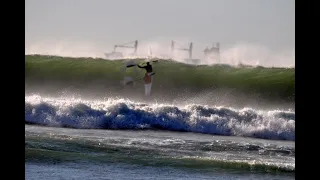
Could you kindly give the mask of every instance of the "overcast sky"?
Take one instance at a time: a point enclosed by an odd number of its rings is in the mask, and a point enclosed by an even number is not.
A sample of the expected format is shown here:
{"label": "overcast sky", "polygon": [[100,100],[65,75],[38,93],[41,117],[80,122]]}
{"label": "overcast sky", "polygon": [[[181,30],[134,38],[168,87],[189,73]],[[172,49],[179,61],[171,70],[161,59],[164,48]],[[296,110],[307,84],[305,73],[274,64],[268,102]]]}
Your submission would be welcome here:
{"label": "overcast sky", "polygon": [[292,50],[295,46],[295,4],[294,0],[26,0],[25,36],[26,46],[30,46],[45,41],[78,42],[85,42],[110,52],[114,44],[120,44],[132,41],[137,39],[141,43],[151,41],[160,41],[169,47],[171,39],[177,39],[186,42],[193,41],[196,50],[201,51],[206,46],[210,46],[216,42],[220,42],[222,48],[226,48],[241,43],[249,43],[265,47],[271,50]]}

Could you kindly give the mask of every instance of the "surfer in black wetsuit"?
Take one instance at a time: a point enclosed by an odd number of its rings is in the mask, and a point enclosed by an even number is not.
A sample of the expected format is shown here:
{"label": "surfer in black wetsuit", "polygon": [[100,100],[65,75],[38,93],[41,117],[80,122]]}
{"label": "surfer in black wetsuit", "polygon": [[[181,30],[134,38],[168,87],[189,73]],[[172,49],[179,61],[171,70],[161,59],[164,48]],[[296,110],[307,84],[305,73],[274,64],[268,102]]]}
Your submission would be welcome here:
{"label": "surfer in black wetsuit", "polygon": [[152,67],[150,63],[150,62],[145,63],[148,65],[144,66],[140,66],[138,65],[139,68],[141,68],[145,69],[147,73],[152,73],[153,72]]}
{"label": "surfer in black wetsuit", "polygon": [[143,79],[144,79],[145,87],[145,94],[146,96],[150,96],[152,83],[152,75],[154,75],[154,73],[151,65],[149,61],[148,63],[147,61],[146,66],[140,66],[138,65],[139,68],[142,68],[146,70],[146,71],[145,75]]}

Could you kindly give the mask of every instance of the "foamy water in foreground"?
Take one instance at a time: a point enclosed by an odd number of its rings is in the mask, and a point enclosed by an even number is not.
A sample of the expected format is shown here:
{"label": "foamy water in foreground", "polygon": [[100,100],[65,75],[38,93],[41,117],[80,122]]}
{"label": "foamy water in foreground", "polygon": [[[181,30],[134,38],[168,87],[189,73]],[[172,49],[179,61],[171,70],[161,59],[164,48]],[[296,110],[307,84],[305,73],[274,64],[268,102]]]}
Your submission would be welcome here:
{"label": "foamy water in foreground", "polygon": [[145,103],[121,99],[107,98],[103,100],[86,100],[79,98],[56,98],[34,95],[25,97],[25,157],[26,179],[51,178],[48,174],[53,174],[58,178],[95,179],[165,179],[169,176],[173,179],[213,179],[293,179],[295,172],[295,111],[271,110],[266,111],[250,108],[239,109],[228,107],[211,106],[198,104],[180,105],[169,104]]}
{"label": "foamy water in foreground", "polygon": [[268,139],[277,139],[295,141],[295,112],[291,111],[272,110],[266,111],[250,108],[236,109],[229,107],[222,107],[194,104],[181,106],[166,104],[151,104],[141,103],[123,99],[106,99],[102,101],[93,101],[78,99],[48,98],[35,95],[25,97],[25,120],[29,123],[42,124],[52,126],[64,126],[76,128],[107,129],[162,129],[172,131],[181,131],[231,136],[237,136],[252,137]]}

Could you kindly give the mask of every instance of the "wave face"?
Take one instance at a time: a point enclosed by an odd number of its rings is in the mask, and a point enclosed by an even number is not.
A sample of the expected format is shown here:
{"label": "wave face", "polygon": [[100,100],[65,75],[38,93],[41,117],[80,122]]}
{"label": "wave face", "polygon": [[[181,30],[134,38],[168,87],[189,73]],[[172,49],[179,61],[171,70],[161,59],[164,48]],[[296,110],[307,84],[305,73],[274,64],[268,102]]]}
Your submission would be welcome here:
{"label": "wave face", "polygon": [[[168,60],[161,59],[153,65],[155,74],[152,89],[153,96],[170,98],[184,94],[186,96],[221,89],[225,92],[234,92],[234,96],[247,95],[256,95],[256,98],[260,98],[276,100],[282,100],[294,102],[295,96],[295,68],[276,68],[254,67],[241,66],[237,67],[226,65],[193,65],[180,63]],[[138,70],[135,74],[134,70],[124,73],[124,62],[127,60],[110,60],[87,58],[73,58],[53,56],[35,55],[25,55],[25,79],[26,91],[36,91],[57,92],[66,89],[73,92],[82,92],[86,91],[92,94],[105,93],[113,93],[113,95],[123,95],[127,93],[131,95],[136,95],[143,94],[144,88],[142,82],[138,81],[134,84],[134,88],[123,87],[120,82],[126,75],[134,77],[138,79],[143,77],[144,71]],[[143,62],[143,59],[135,59],[136,62]]]}
{"label": "wave face", "polygon": [[139,103],[122,99],[107,99],[103,101],[86,101],[79,99],[67,99],[45,98],[35,95],[33,96],[27,96],[25,102],[25,123],[30,124],[76,128],[103,129],[158,129],[172,131],[180,131],[229,136],[239,136],[295,141],[295,113],[290,111],[282,111],[278,110],[268,111],[257,110],[248,108],[240,109],[235,109],[227,107],[220,107],[192,104],[194,105],[179,106],[164,104],[151,104]]}

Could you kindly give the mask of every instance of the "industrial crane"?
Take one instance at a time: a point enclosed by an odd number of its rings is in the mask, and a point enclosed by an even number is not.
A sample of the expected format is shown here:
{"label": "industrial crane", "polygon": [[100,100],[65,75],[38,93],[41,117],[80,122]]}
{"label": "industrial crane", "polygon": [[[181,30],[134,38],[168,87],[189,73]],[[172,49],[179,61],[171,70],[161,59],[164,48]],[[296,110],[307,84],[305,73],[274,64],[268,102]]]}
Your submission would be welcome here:
{"label": "industrial crane", "polygon": [[175,47],[176,43],[177,45],[178,43],[172,40],[171,45],[171,52],[173,52],[175,50],[179,50],[188,51],[189,53],[189,59],[192,59],[192,55],[193,43],[191,42],[189,46],[189,48],[183,48]]}
{"label": "industrial crane", "polygon": [[[119,45],[115,45],[114,48],[113,52],[109,53],[105,53],[105,56],[108,58],[121,58],[123,57],[123,53],[119,52],[116,52],[116,49],[119,48],[133,48],[134,50],[133,55],[136,55],[137,53],[138,41],[136,40],[134,41]],[[135,45],[131,46],[128,44],[132,44],[132,43]]]}
{"label": "industrial crane", "polygon": [[[114,51],[112,52],[116,52],[116,48],[120,47],[125,48],[134,48],[134,54],[138,53],[137,52],[138,42],[136,39],[135,41],[127,43],[120,45],[115,45],[114,47]],[[133,43],[135,44],[132,46],[128,46],[128,44],[132,44]]]}
{"label": "industrial crane", "polygon": [[209,59],[213,61],[216,61],[218,64],[220,61],[220,43],[216,43],[216,47],[214,44],[211,48],[206,47],[204,50],[205,59]]}

